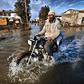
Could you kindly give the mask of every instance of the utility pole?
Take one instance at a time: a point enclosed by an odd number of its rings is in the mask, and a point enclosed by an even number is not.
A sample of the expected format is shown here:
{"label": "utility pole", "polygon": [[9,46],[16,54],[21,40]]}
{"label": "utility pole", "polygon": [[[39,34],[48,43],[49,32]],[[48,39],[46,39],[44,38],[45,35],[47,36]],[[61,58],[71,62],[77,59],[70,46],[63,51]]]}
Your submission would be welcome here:
{"label": "utility pole", "polygon": [[25,10],[26,22],[26,26],[30,25],[28,23],[28,18],[27,11],[28,13],[27,8],[27,0],[24,0],[25,6]]}

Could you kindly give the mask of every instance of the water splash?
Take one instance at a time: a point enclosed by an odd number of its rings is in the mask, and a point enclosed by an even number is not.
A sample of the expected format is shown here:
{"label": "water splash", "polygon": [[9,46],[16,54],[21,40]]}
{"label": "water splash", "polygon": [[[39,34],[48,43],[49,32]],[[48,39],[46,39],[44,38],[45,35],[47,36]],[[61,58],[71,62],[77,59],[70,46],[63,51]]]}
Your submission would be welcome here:
{"label": "water splash", "polygon": [[83,50],[82,46],[84,45],[84,38],[82,35],[80,39],[78,37],[77,39],[75,35],[75,38],[73,35],[72,37],[66,38],[63,42],[63,43],[60,47],[59,52],[54,53],[54,58],[57,64],[58,63],[70,62],[71,63],[76,62],[81,60],[81,58],[79,54],[81,50]]}
{"label": "water splash", "polygon": [[26,58],[22,59],[19,65],[16,64],[16,60],[15,55],[16,52],[12,54],[9,58],[9,59],[12,58],[11,61],[10,63],[9,61],[9,69],[8,76],[11,80],[11,82],[16,82],[16,80],[22,83],[25,83],[27,81],[29,83],[34,83],[35,81],[39,81],[39,77],[44,73],[46,73],[49,69],[49,68],[53,66],[53,63],[52,62],[44,61],[46,60],[42,61],[38,62],[40,61],[38,61],[29,65],[28,66],[26,62],[25,64],[25,60],[28,58],[24,57]]}

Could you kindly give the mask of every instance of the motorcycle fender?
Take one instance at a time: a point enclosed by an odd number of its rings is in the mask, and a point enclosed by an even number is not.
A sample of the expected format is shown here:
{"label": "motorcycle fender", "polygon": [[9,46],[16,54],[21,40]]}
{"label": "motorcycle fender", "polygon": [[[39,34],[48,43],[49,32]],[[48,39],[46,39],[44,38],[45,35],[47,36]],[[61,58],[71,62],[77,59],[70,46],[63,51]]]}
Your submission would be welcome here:
{"label": "motorcycle fender", "polygon": [[28,44],[31,45],[32,45],[32,41],[28,40]]}

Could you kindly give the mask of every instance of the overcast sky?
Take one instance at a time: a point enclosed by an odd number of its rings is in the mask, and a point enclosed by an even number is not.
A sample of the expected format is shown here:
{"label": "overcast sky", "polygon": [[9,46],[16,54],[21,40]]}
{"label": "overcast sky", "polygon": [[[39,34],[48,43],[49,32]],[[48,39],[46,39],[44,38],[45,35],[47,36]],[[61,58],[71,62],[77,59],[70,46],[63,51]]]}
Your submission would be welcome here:
{"label": "overcast sky", "polygon": [[[30,6],[31,8],[31,14],[33,19],[37,17],[40,10],[42,6],[48,5],[49,6],[51,10],[53,10],[58,14],[60,14],[66,10],[71,9],[77,9],[81,10],[84,9],[84,0],[31,0]],[[14,9],[14,5],[16,1],[17,0],[1,0],[0,5],[0,10],[6,9],[7,10]]]}

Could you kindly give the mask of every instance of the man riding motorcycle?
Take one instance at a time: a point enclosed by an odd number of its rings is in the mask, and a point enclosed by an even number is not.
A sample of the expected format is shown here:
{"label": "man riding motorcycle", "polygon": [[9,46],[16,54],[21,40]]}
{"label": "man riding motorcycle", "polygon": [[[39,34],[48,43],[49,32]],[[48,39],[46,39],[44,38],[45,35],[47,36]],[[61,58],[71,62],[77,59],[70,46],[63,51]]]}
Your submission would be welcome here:
{"label": "man riding motorcycle", "polygon": [[[47,40],[45,43],[44,47],[46,51],[47,53],[48,51],[48,55],[50,59],[52,55],[53,57],[53,49],[52,48],[54,47],[54,43],[56,48],[55,51],[57,49],[58,45],[59,44],[61,43],[58,43],[57,45],[57,38],[61,35],[61,31],[60,30],[62,27],[61,23],[59,19],[55,17],[55,13],[52,9],[52,11],[49,11],[48,15],[48,19],[47,19],[43,28],[37,35],[40,36],[44,35],[44,37],[48,39]],[[63,38],[61,38],[59,42],[61,42],[61,39]]]}

